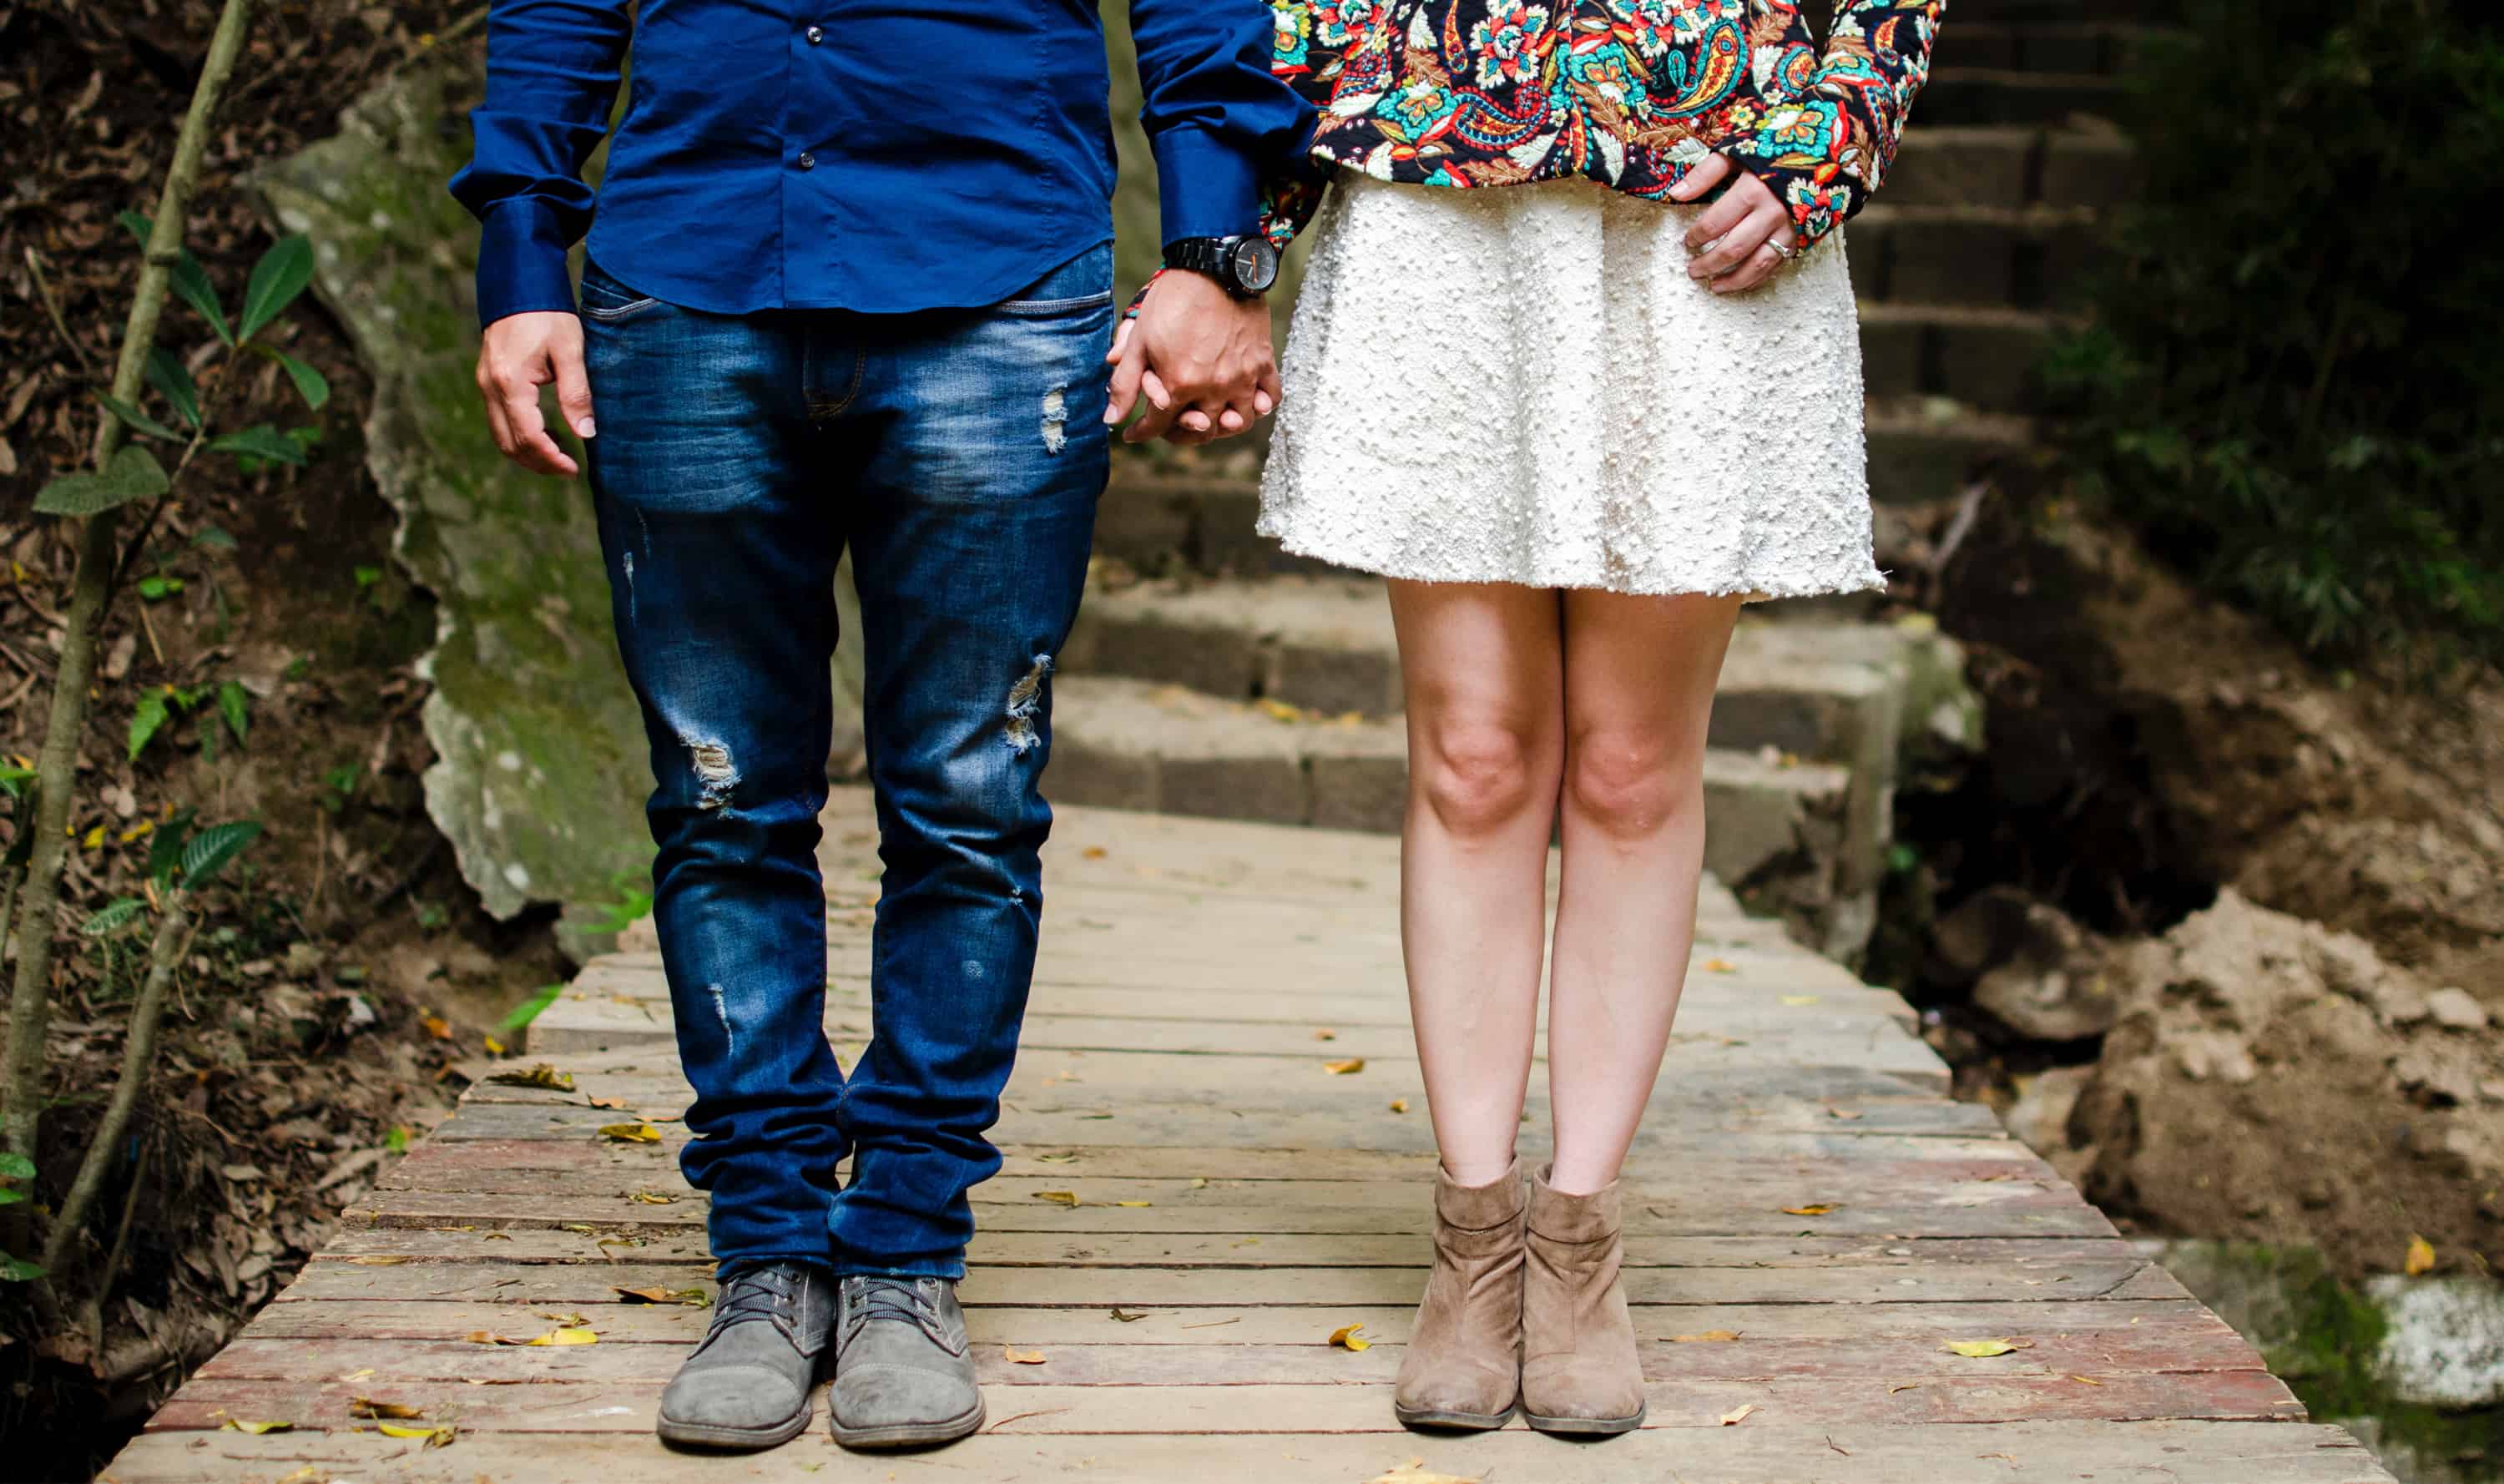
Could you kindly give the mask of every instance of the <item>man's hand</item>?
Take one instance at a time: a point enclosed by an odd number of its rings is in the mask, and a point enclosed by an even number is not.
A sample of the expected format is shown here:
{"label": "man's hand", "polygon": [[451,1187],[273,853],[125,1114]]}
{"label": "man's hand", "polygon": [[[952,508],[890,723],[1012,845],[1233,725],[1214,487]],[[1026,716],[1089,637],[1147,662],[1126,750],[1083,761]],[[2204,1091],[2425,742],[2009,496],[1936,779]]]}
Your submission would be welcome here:
{"label": "man's hand", "polygon": [[486,327],[476,375],[495,440],[504,455],[533,471],[569,477],[579,471],[575,463],[548,433],[540,408],[539,388],[554,382],[565,423],[586,440],[595,434],[591,399],[584,368],[582,329],[576,315],[562,311],[539,311],[509,315]]}
{"label": "man's hand", "polygon": [[[1689,277],[1706,283],[1717,293],[1741,293],[1760,286],[1791,259],[1794,234],[1790,214],[1768,187],[1753,173],[1739,172],[1722,198],[1696,218],[1687,233],[1687,246],[1698,254],[1689,264]],[[1734,173],[1728,156],[1714,155],[1700,163],[1669,192],[1674,200],[1691,203]]]}
{"label": "man's hand", "polygon": [[1264,298],[1236,299],[1211,279],[1195,272],[1171,270],[1155,281],[1135,319],[1122,324],[1105,360],[1114,366],[1105,422],[1116,426],[1129,416],[1143,395],[1151,409],[1122,434],[1132,444],[1161,436],[1178,443],[1197,444],[1238,433],[1274,407],[1280,391],[1271,342],[1269,309]]}

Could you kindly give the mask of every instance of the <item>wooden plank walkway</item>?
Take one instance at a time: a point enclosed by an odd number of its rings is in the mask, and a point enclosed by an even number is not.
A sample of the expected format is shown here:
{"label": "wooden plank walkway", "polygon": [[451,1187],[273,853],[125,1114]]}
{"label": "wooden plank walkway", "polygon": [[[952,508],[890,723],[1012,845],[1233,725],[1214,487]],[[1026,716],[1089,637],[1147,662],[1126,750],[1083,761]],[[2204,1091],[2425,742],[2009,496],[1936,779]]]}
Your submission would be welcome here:
{"label": "wooden plank walkway", "polygon": [[[975,1194],[983,1228],[962,1292],[991,1404],[986,1432],[938,1453],[866,1457],[837,1451],[822,1427],[765,1456],[670,1454],[649,1435],[658,1393],[707,1322],[702,1308],[622,1301],[620,1289],[709,1290],[702,1198],[678,1177],[678,1124],[649,1145],[604,1140],[599,1125],[684,1108],[656,956],[631,951],[594,962],[536,1028],[533,1053],[574,1074],[574,1094],[487,1083],[350,1218],[347,1230],[168,1403],[105,1475],[118,1483],[382,1480],[616,1484],[718,1480],[1499,1481],[1503,1484],[1771,1484],[2159,1479],[2180,1484],[2365,1484],[2389,1478],[2345,1432],[2315,1425],[2254,1353],[1976,1105],[1955,1102],[1902,1002],[1791,943],[1708,882],[1695,972],[1630,1172],[1628,1269],[1652,1408],[1642,1432],[1594,1446],[1512,1429],[1473,1437],[1418,1436],[1396,1427],[1387,1400],[1423,1276],[1433,1154],[1400,974],[1394,840],[1068,809],[1049,849],[1046,946],[1000,1136],[1007,1167]],[[849,1064],[864,1037],[874,844],[865,796],[846,790],[827,811],[832,1035]],[[386,1434],[351,1413],[359,1398],[411,1407],[459,1431],[446,1448]],[[598,1341],[562,1347],[482,1345],[475,1331],[527,1340],[580,1321]],[[1945,1347],[1959,1339],[2006,1339],[2008,1355],[1967,1360]],[[1545,1091],[1536,1087],[1524,1156],[1545,1148]],[[1326,1342],[1353,1323],[1376,1343],[1360,1354]],[[253,1435],[228,1422],[288,1421],[293,1431]]]}

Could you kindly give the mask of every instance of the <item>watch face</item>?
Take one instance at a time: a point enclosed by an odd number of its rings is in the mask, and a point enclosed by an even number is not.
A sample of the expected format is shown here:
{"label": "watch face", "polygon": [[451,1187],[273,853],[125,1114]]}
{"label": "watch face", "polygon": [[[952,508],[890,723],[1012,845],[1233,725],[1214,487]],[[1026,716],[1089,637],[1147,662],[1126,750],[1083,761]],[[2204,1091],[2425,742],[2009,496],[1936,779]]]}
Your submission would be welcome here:
{"label": "watch face", "polygon": [[1278,255],[1265,236],[1248,236],[1238,240],[1232,249],[1230,266],[1233,276],[1246,293],[1265,293],[1274,282],[1278,269]]}

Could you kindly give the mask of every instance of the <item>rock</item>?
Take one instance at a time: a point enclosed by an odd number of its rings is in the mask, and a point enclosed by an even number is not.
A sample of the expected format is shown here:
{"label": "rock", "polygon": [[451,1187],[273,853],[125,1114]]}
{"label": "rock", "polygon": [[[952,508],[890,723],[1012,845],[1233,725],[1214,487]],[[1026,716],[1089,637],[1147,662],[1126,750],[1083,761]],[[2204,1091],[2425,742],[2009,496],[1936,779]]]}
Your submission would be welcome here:
{"label": "rock", "polygon": [[503,459],[483,431],[472,375],[478,341],[471,284],[477,228],[443,187],[470,148],[463,111],[474,98],[478,80],[450,60],[406,69],[345,111],[340,133],[266,169],[256,181],[282,228],[308,233],[316,247],[316,291],[347,328],[375,385],[365,431],[369,471],[401,516],[395,556],[438,601],[438,642],[421,664],[433,686],[422,718],[437,757],[423,778],[428,809],[489,914],[506,919],[536,902],[602,904],[646,869],[651,851],[640,806],[650,785],[640,715],[616,659],[608,588],[589,504],[578,484],[533,475]]}
{"label": "rock", "polygon": [[2103,964],[2103,944],[2055,907],[2030,902],[2005,958],[1980,975],[1972,989],[1973,1004],[2021,1036],[2041,1041],[2070,1041],[2104,1034],[2117,1018],[2119,1003]]}
{"label": "rock", "polygon": [[2471,1276],[2417,1278],[2384,1276],[2368,1281],[2367,1294],[2382,1308],[2386,1324],[2381,1354],[2382,1370],[2398,1400],[2457,1411],[2504,1404],[2504,1290],[2491,1280]]}
{"label": "rock", "polygon": [[2027,915],[2036,900],[2021,887],[1996,884],[1972,895],[1942,915],[1931,925],[1930,955],[1924,972],[1927,979],[1948,986],[1970,985],[1986,970],[2009,957],[2025,929]]}
{"label": "rock", "polygon": [[2476,999],[2458,987],[2443,987],[2425,996],[2424,1002],[2428,1012],[2437,1023],[2449,1029],[2463,1030],[2484,1029],[2488,1023],[2487,1012]]}
{"label": "rock", "polygon": [[2002,1112],[2002,1122],[2012,1134],[2049,1161],[2066,1179],[2072,1175],[2072,1166],[2092,1162],[2092,1150],[2082,1150],[2072,1142],[2068,1127],[2078,1098],[2097,1074],[2095,1064],[2051,1067],[2027,1080],[2015,1103]]}

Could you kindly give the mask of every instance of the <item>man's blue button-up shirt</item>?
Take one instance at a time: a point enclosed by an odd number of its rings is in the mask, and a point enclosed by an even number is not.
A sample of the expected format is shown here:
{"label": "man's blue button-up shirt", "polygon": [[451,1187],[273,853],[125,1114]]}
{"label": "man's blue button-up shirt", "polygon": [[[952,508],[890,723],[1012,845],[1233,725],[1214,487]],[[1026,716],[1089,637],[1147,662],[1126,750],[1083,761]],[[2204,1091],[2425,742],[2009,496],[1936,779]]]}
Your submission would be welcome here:
{"label": "man's blue button-up shirt", "polygon": [[[628,0],[491,0],[486,99],[472,114],[475,154],[451,190],[483,223],[477,292],[481,318],[574,307],[564,254],[589,227],[589,253],[627,285],[690,308],[725,313],[806,306],[882,313],[996,303],[1109,235],[1114,166],[1103,37],[1094,0],[643,0],[631,23]],[[1273,23],[1264,0],[1130,0],[1148,131],[1160,175],[1164,240],[1256,231],[1261,176],[1296,160],[1312,132],[1313,111],[1269,72]],[[596,201],[580,173],[608,127],[631,31],[631,85]]]}

